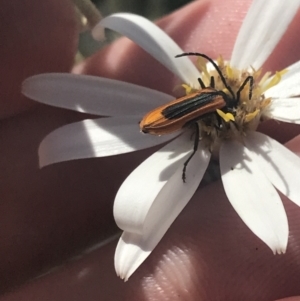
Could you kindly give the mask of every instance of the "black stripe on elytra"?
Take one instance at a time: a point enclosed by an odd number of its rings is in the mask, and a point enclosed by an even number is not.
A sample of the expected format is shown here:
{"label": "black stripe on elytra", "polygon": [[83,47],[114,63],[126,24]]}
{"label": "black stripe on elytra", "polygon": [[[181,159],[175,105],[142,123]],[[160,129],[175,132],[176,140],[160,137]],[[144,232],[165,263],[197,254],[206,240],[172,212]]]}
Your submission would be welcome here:
{"label": "black stripe on elytra", "polygon": [[197,95],[193,97],[179,102],[174,104],[167,107],[161,112],[163,116],[167,119],[175,119],[179,118],[200,108],[213,101],[216,97],[221,95],[223,98],[223,93],[220,93],[220,91],[216,91],[214,92],[207,92],[200,93]]}

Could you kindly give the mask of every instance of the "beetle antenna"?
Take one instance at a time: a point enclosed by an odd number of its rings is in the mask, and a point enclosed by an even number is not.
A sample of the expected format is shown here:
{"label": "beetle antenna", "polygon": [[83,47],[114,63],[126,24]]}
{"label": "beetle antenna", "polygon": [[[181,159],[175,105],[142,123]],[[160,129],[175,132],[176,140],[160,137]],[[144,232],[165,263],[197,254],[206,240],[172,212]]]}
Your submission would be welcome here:
{"label": "beetle antenna", "polygon": [[175,56],[175,58],[186,56],[198,56],[203,57],[209,61],[214,67],[218,73],[224,85],[230,93],[232,95],[233,99],[237,99],[236,98],[231,88],[226,82],[226,80],[220,69],[216,63],[209,57],[206,55],[201,53],[190,52],[181,54]]}

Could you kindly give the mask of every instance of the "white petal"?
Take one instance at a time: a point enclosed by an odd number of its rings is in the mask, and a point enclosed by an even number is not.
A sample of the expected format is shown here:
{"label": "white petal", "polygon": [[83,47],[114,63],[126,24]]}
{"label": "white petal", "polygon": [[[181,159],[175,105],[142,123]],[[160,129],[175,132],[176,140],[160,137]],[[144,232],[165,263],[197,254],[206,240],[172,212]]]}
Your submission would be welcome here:
{"label": "white petal", "polygon": [[[178,168],[178,165],[181,165],[184,158],[193,148],[193,142],[191,139],[191,133],[188,131],[162,148],[147,159],[127,177],[117,193],[114,205],[114,217],[119,227],[124,230],[133,232],[137,231],[142,234],[143,229],[142,229],[146,216],[156,197],[165,184]],[[131,209],[135,207],[135,211]],[[144,187],[146,182],[148,184]],[[142,198],[143,202],[140,201]]]}
{"label": "white petal", "polygon": [[286,68],[289,71],[283,75],[280,82],[276,85],[266,91],[265,94],[266,97],[285,98],[287,98],[300,95],[300,61],[298,61],[298,62]]}
{"label": "white petal", "polygon": [[220,151],[220,164],[223,184],[227,197],[238,214],[245,223],[251,230],[255,234],[272,249],[273,253],[280,253],[285,252],[288,239],[288,224],[286,214],[281,200],[276,190],[259,168],[254,161],[250,159],[249,152],[243,145],[235,141],[228,141],[223,144]]}
{"label": "white petal", "polygon": [[93,33],[94,37],[97,38],[98,30],[104,27],[114,30],[128,37],[136,43],[160,62],[167,68],[179,77],[185,83],[193,85],[195,87],[200,87],[197,79],[199,76],[199,72],[192,62],[187,57],[175,58],[176,55],[183,53],[183,51],[168,35],[153,23],[143,17],[137,15],[126,13],[118,13],[107,17],[101,20],[99,24],[94,28]]}
{"label": "white petal", "polygon": [[235,43],[231,59],[231,65],[239,69],[246,69],[251,66],[258,70],[261,67],[276,46],[294,17],[298,10],[300,2],[299,0],[288,0],[284,1],[280,0],[254,0],[244,20]]}
{"label": "white petal", "polygon": [[109,116],[116,116],[144,114],[158,106],[173,99],[174,97],[158,91],[120,81],[105,78],[83,75],[78,75],[63,73],[53,73],[49,74],[44,74],[36,75],[26,79],[23,83],[23,94],[37,101],[54,106],[65,108],[81,112]]}
{"label": "white petal", "polygon": [[173,141],[142,163],[125,181],[117,194],[114,206],[114,213],[117,224],[125,231],[120,240],[116,251],[115,260],[115,264],[116,270],[120,277],[127,279],[140,265],[147,257],[155,247],[178,215],[193,195],[199,184],[207,167],[209,161],[210,155],[208,151],[203,149],[203,145],[200,142],[199,150],[188,164],[186,173],[187,177],[185,184],[182,180],[182,173],[183,165],[190,153],[192,146],[190,139],[190,133],[186,134]]}
{"label": "white petal", "polygon": [[284,146],[275,140],[261,133],[254,132],[248,134],[245,141],[247,146],[252,150],[251,157],[260,167],[263,172],[277,189],[300,207],[300,187],[299,183],[300,175],[300,158]]}
{"label": "white petal", "polygon": [[300,98],[289,98],[283,99],[279,98],[281,99],[272,99],[272,102],[270,108],[263,114],[266,116],[273,119],[279,120],[284,122],[300,124]]}
{"label": "white petal", "polygon": [[102,157],[121,154],[143,149],[160,144],[173,138],[175,135],[156,136],[143,134],[139,129],[139,117],[113,117],[111,118],[105,118],[90,120],[86,120],[64,126],[52,132],[44,138],[39,147],[39,159],[41,167],[47,165],[59,162],[77,159],[98,157]]}

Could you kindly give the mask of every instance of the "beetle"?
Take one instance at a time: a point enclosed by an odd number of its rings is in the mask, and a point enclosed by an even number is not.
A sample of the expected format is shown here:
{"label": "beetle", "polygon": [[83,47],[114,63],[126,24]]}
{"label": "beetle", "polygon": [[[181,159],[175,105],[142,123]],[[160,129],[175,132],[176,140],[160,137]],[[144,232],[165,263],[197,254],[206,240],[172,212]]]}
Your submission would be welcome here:
{"label": "beetle", "polygon": [[210,85],[207,87],[199,77],[198,79],[201,89],[195,92],[171,101],[163,105],[156,108],[145,115],[140,123],[140,128],[143,133],[148,133],[154,135],[163,135],[175,132],[189,125],[195,125],[195,138],[193,151],[184,164],[182,178],[184,183],[186,178],[185,173],[186,167],[198,149],[199,137],[199,126],[198,121],[212,114],[217,114],[215,110],[221,110],[227,112],[233,112],[239,103],[240,99],[240,93],[249,81],[250,86],[249,93],[249,100],[251,100],[252,94],[253,80],[253,76],[248,76],[238,90],[235,95],[231,88],[227,83],[225,78],[217,64],[209,57],[201,53],[190,52],[176,55],[176,58],[187,56],[198,56],[203,57],[206,59],[213,65],[226,89],[228,90],[229,94],[226,94],[224,91],[215,89],[215,83],[213,75],[210,81]]}
{"label": "beetle", "polygon": [[192,121],[195,121],[207,114],[215,112],[217,109],[221,109],[227,106],[227,100],[226,102],[227,95],[222,91],[218,91],[211,87],[208,87],[188,95],[174,100],[153,110],[146,114],[140,123],[140,127],[142,132],[154,135],[162,135],[171,133],[181,129]]}

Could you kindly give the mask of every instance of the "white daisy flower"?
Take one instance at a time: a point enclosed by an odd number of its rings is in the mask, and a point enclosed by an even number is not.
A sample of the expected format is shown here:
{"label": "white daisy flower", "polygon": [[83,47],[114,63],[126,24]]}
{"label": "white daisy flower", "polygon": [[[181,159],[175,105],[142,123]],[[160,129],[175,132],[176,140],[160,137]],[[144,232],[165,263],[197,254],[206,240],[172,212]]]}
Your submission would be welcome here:
{"label": "white daisy flower", "polygon": [[[95,37],[106,27],[126,35],[146,50],[182,80],[188,99],[194,92],[201,94],[198,78],[202,79],[203,85],[210,87],[213,75],[218,98],[238,99],[238,103],[232,106],[227,103],[217,111],[213,111],[194,122],[200,130],[200,140],[195,154],[187,165],[185,184],[182,179],[183,165],[192,154],[194,142],[188,129],[146,160],[130,174],[118,191],[114,206],[114,216],[119,227],[124,230],[117,247],[115,257],[115,268],[119,276],[127,280],[149,255],[193,195],[201,181],[212,155],[218,154],[223,184],[226,194],[233,207],[248,227],[276,253],[284,253],[287,247],[288,235],[288,220],[278,191],[300,206],[300,158],[270,137],[255,131],[259,123],[266,117],[293,123],[300,123],[300,97],[294,97],[300,95],[300,61],[273,75],[269,73],[261,74],[261,68],[283,35],[299,8],[300,0],[254,0],[243,23],[237,38],[231,58],[228,62],[219,57],[216,61],[228,87],[211,63],[206,64],[200,56],[197,69],[187,57],[174,58],[183,52],[176,43],[154,24],[140,16],[123,13],[115,14],[103,19],[93,32]],[[147,112],[172,100],[172,96],[146,88],[114,80],[89,76],[65,74],[44,74],[29,78],[24,82],[23,93],[31,98],[44,103],[77,111],[111,117],[83,121],[64,126],[49,134],[42,142],[39,149],[40,166],[68,160],[115,155],[143,149],[167,141],[179,133],[168,128],[172,134],[159,136],[140,134],[138,123]],[[251,78],[241,89],[247,77]]]}

